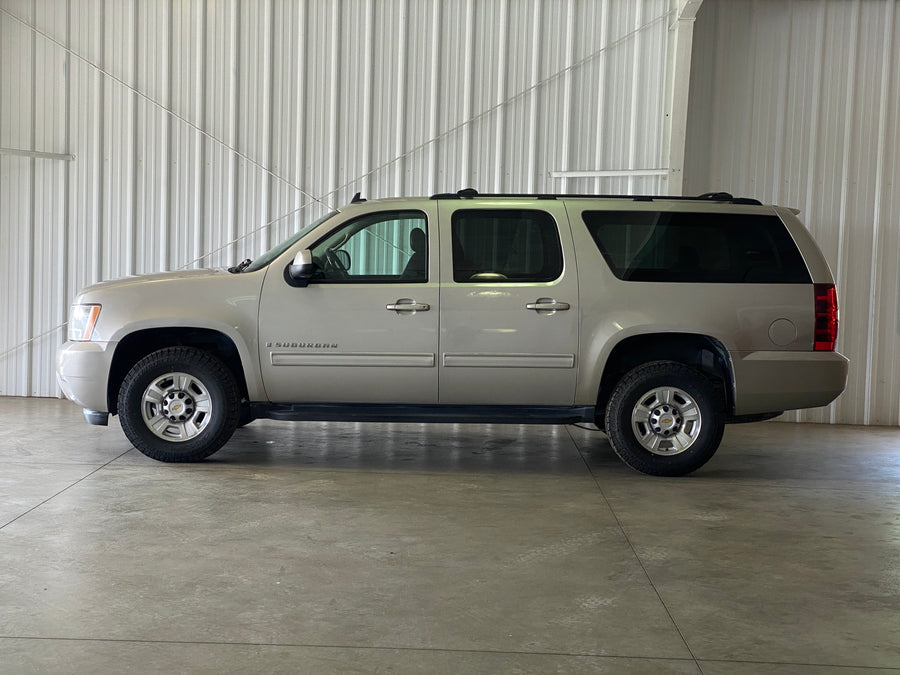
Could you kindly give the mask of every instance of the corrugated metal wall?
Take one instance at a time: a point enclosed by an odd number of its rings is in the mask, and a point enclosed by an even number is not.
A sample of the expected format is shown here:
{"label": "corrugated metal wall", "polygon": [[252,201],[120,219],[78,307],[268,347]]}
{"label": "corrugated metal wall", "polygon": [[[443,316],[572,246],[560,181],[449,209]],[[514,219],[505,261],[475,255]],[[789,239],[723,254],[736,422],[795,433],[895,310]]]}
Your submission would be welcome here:
{"label": "corrugated metal wall", "polygon": [[707,0],[700,10],[695,29],[685,180],[685,191],[725,190],[796,208],[817,239],[836,276],[841,304],[840,350],[851,359],[849,387],[842,397],[829,408],[785,416],[792,420],[892,425],[900,424],[900,178],[900,3],[894,0]]}
{"label": "corrugated metal wall", "polygon": [[367,196],[422,194],[473,186],[483,191],[542,191],[665,192],[664,177],[552,178],[553,171],[661,168],[664,164],[665,62],[674,0],[519,1],[509,0],[0,0],[0,148],[74,155],[74,159],[24,157],[0,152],[0,284],[5,301],[0,312],[0,395],[56,395],[53,360],[70,300],[79,288],[99,280],[191,266],[221,266],[256,255],[360,189]]}

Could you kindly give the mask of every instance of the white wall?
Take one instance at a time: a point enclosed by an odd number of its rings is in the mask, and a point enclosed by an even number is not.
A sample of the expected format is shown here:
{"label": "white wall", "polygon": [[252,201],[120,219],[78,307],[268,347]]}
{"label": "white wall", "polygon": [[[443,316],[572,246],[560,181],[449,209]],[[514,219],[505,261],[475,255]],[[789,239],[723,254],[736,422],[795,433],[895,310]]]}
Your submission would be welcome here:
{"label": "white wall", "polygon": [[57,395],[52,362],[72,296],[81,286],[125,275],[194,266],[219,266],[255,256],[328,208],[346,202],[357,189],[370,197],[433,193],[473,186],[482,191],[579,191],[665,193],[665,177],[552,179],[549,172],[570,170],[657,169],[664,166],[666,55],[674,0],[519,1],[515,0],[209,0],[0,0],[0,148],[48,152],[75,158],[28,158],[0,151],[0,395]]}
{"label": "white wall", "polygon": [[892,0],[707,0],[700,9],[695,28],[685,179],[686,193],[721,190],[801,209],[801,217],[814,234],[829,261],[838,283],[841,312],[839,350],[851,359],[849,387],[842,397],[829,408],[788,415],[788,419],[863,424],[900,425],[900,188],[900,3]]}

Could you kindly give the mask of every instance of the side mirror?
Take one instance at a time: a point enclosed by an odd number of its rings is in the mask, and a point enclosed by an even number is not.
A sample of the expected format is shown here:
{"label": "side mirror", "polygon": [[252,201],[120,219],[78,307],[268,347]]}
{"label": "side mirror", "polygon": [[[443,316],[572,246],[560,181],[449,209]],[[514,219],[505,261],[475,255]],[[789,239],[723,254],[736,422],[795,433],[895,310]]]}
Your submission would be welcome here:
{"label": "side mirror", "polygon": [[293,285],[303,287],[307,286],[310,279],[316,270],[317,266],[309,249],[303,249],[297,253],[292,263],[287,267],[286,276]]}

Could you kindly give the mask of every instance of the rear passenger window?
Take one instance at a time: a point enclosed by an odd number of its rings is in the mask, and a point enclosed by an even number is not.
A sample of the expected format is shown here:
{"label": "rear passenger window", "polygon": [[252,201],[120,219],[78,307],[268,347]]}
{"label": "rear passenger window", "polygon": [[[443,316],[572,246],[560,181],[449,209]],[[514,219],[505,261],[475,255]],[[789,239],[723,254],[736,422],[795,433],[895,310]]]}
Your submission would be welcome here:
{"label": "rear passenger window", "polygon": [[556,222],[547,212],[532,210],[473,210],[456,210],[452,215],[451,227],[454,282],[462,283],[548,282],[556,279],[562,274],[563,262]]}
{"label": "rear passenger window", "polygon": [[632,281],[698,283],[812,283],[808,271],[796,246],[778,217],[764,215],[643,211],[584,211],[583,219],[596,244],[613,272],[620,279]]}

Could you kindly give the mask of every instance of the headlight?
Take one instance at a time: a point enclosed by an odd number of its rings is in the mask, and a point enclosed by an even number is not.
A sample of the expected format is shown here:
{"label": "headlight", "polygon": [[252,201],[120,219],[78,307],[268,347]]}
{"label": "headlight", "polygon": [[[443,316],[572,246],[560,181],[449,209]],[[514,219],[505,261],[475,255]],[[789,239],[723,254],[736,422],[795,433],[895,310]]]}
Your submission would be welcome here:
{"label": "headlight", "polygon": [[90,341],[93,330],[100,312],[101,306],[96,304],[72,305],[68,327],[68,339],[71,341]]}

